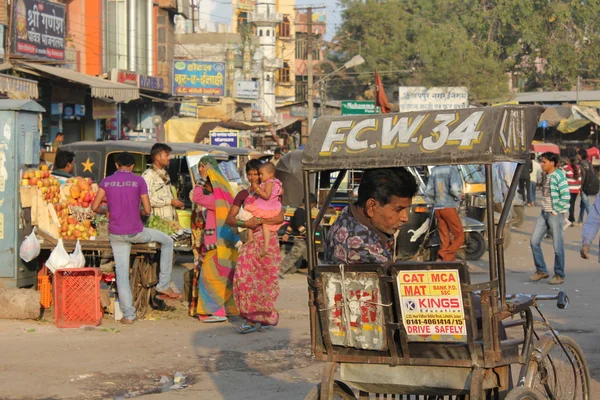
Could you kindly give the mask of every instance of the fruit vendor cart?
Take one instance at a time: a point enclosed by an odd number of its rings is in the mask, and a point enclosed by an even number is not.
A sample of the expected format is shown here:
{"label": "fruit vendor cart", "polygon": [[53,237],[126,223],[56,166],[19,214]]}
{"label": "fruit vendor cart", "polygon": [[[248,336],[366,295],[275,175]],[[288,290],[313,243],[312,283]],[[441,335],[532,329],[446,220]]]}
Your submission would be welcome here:
{"label": "fruit vendor cart", "polygon": [[[130,274],[129,278],[133,299],[133,304],[136,309],[136,318],[143,318],[149,307],[151,296],[155,295],[154,289],[158,281],[157,276],[159,267],[160,245],[153,242],[143,244],[133,244],[131,248]],[[108,237],[98,237],[93,240],[79,240],[80,246],[85,258],[85,266],[89,268],[99,268],[98,276],[103,276],[103,280],[108,283],[114,282],[112,251]],[[36,233],[41,250],[38,263],[41,269],[45,262],[58,244],[58,239],[40,228]],[[65,250],[70,253],[75,250],[77,240],[66,239],[62,241]],[[112,304],[109,299],[106,305],[109,309]],[[49,303],[41,305],[47,307]]]}

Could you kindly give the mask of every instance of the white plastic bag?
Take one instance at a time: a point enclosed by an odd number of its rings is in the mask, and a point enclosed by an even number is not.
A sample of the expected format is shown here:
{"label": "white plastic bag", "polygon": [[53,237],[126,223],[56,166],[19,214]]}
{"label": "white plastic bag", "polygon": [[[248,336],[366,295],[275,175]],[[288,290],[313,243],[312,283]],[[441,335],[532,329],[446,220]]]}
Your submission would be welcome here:
{"label": "white plastic bag", "polygon": [[30,235],[27,236],[20,247],[20,256],[26,263],[36,258],[40,253],[40,245],[35,234],[35,226]]}
{"label": "white plastic bag", "polygon": [[75,247],[74,252],[69,255],[70,261],[68,268],[81,268],[85,267],[85,258],[83,254],[79,240],[78,239]]}
{"label": "white plastic bag", "polygon": [[46,263],[46,267],[53,273],[57,270],[63,268],[67,268],[69,265],[71,260],[69,255],[65,249],[62,239],[59,239],[57,244],[55,248],[50,255]]}

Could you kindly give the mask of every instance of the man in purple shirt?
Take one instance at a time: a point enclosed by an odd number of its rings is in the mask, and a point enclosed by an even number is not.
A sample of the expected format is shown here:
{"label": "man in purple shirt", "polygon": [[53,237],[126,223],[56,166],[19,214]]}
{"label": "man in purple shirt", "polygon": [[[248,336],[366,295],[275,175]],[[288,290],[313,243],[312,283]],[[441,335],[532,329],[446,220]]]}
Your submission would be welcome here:
{"label": "man in purple shirt", "polygon": [[[110,214],[109,225],[110,242],[113,252],[115,264],[119,302],[123,315],[120,323],[127,324],[132,324],[136,316],[136,312],[132,302],[132,295],[129,280],[129,269],[131,244],[138,243],[156,242],[161,244],[159,282],[155,290],[168,298],[176,299],[182,297],[169,287],[171,278],[173,254],[173,240],[168,236],[160,231],[144,227],[140,215],[150,215],[151,209],[147,186],[144,179],[132,173],[135,162],[133,155],[125,151],[117,156],[117,171],[112,175],[106,178],[100,183],[97,195],[92,205],[92,210],[96,213],[102,201],[106,198]],[[141,204],[144,210],[139,210]]]}

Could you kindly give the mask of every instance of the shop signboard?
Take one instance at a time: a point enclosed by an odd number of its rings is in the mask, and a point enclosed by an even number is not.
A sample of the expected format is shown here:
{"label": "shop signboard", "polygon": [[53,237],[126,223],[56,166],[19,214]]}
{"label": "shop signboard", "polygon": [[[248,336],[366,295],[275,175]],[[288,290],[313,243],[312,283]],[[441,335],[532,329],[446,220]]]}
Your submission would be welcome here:
{"label": "shop signboard", "polygon": [[196,102],[183,102],[180,106],[179,112],[179,116],[197,118],[198,106]]}
{"label": "shop signboard", "polygon": [[115,68],[111,69],[111,81],[129,85],[136,86],[137,84],[137,75],[135,72],[118,69]]}
{"label": "shop signboard", "polygon": [[238,147],[238,137],[239,131],[214,131],[214,130],[210,132],[211,145],[215,146]]}
{"label": "shop signboard", "polygon": [[138,88],[143,89],[157,91],[164,91],[164,79],[161,77],[150,76],[139,74],[137,78],[137,84]]}
{"label": "shop signboard", "polygon": [[259,96],[259,81],[236,81],[236,98],[245,99],[257,99]]}
{"label": "shop signboard", "polygon": [[138,87],[138,88],[143,89],[157,91],[164,91],[164,78],[160,77],[144,75],[135,73],[135,72],[113,68],[111,71],[111,81]]}
{"label": "shop signboard", "polygon": [[398,272],[397,280],[403,323],[405,327],[409,341],[458,342],[466,342],[467,336],[463,303],[458,269],[441,269],[439,270],[407,270]]}
{"label": "shop signboard", "polygon": [[94,98],[92,100],[92,111],[93,119],[110,119],[117,118],[117,103],[113,102],[108,102],[100,99]]}
{"label": "shop signboard", "polygon": [[15,54],[38,58],[56,60],[64,60],[65,56],[65,6],[60,4],[43,0],[17,0],[14,5],[13,18],[13,50]]}
{"label": "shop signboard", "polygon": [[239,0],[238,3],[238,7],[236,7],[240,10],[248,11],[252,11],[254,10],[254,6],[255,0]]}
{"label": "shop signboard", "polygon": [[357,115],[380,114],[380,107],[375,106],[375,101],[341,101],[341,115]]}
{"label": "shop signboard", "polygon": [[225,62],[199,61],[174,61],[173,95],[178,96],[196,96],[219,97],[225,96],[225,85],[226,81]]}
{"label": "shop signboard", "polygon": [[404,112],[426,110],[460,109],[469,107],[468,94],[468,89],[465,87],[434,87],[430,88],[422,87],[401,87],[399,89],[399,111]]}

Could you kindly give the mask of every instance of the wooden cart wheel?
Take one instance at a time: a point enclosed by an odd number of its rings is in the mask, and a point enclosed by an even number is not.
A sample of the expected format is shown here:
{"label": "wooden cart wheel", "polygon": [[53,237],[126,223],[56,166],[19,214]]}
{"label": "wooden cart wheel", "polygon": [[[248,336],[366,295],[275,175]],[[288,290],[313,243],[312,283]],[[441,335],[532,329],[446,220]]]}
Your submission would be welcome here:
{"label": "wooden cart wheel", "polygon": [[155,274],[152,265],[145,256],[139,256],[135,258],[132,268],[130,271],[130,283],[133,301],[133,305],[136,310],[136,318],[140,319],[144,317],[148,309],[151,293],[155,284]]}

